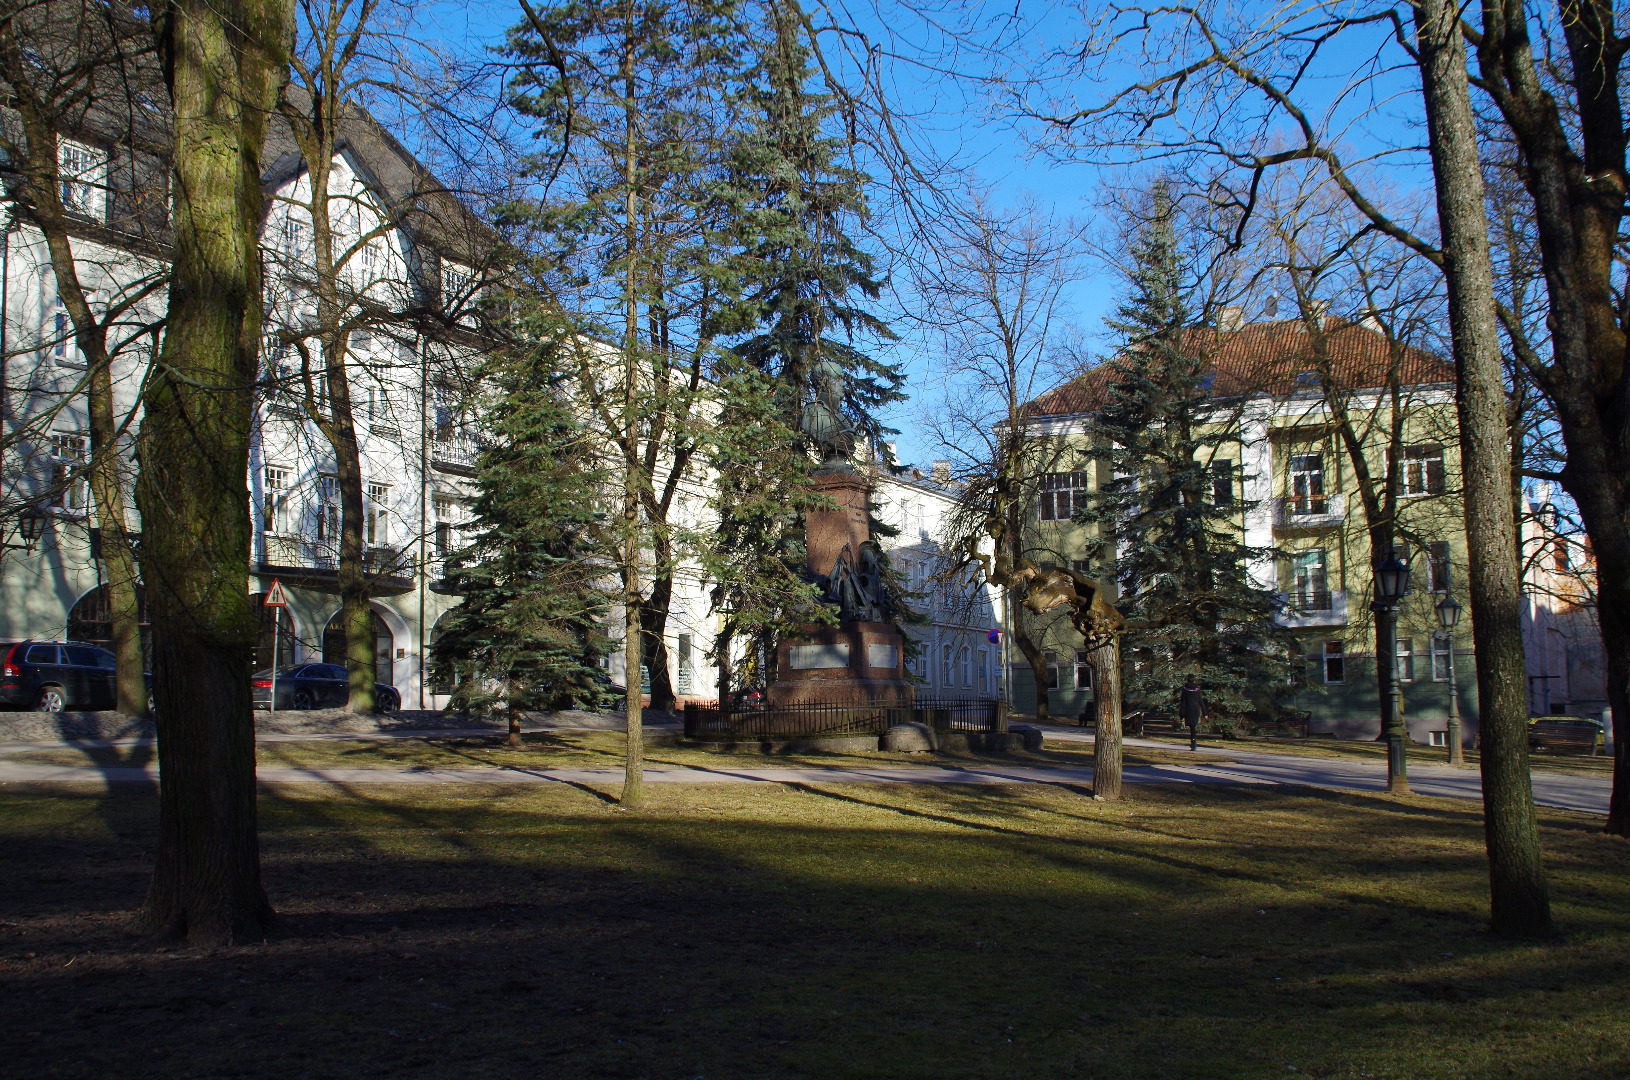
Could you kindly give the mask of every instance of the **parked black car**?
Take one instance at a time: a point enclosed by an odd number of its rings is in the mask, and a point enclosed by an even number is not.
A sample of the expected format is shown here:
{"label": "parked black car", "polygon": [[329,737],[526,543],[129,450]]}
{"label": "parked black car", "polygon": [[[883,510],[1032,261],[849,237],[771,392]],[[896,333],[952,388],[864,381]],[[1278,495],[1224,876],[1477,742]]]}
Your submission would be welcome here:
{"label": "parked black car", "polygon": [[[307,663],[277,670],[276,683],[276,709],[304,710],[346,707],[349,695],[349,682],[347,670],[344,666],[322,663]],[[269,668],[252,674],[252,691],[255,710],[268,708],[272,692],[272,673]],[[393,686],[375,683],[377,709],[384,714],[400,709],[400,696]]]}
{"label": "parked black car", "polygon": [[0,646],[5,650],[5,658],[0,664],[0,703],[52,713],[73,709],[110,709],[115,706],[117,664],[112,652],[83,643],[26,640]]}

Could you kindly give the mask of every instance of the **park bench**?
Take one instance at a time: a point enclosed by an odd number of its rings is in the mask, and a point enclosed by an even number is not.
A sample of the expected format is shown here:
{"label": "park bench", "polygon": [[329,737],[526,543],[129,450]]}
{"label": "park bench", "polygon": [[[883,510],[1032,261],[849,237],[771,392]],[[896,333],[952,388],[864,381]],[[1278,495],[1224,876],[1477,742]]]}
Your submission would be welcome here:
{"label": "park bench", "polygon": [[1532,720],[1529,725],[1528,740],[1530,748],[1537,751],[1564,750],[1578,750],[1595,756],[1597,747],[1602,738],[1602,729],[1596,722],[1586,719],[1564,718],[1546,718]]}

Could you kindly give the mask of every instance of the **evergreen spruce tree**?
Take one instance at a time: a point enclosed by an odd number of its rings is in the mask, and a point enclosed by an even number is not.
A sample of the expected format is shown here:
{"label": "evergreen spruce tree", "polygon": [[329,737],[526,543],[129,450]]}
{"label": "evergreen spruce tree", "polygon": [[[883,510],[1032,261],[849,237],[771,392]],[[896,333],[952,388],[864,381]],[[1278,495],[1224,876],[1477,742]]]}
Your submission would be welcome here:
{"label": "evergreen spruce tree", "polygon": [[1248,713],[1272,710],[1291,688],[1293,636],[1274,620],[1283,605],[1272,590],[1253,582],[1247,565],[1275,554],[1244,547],[1240,519],[1246,506],[1236,498],[1237,479],[1223,447],[1235,439],[1206,378],[1207,343],[1215,333],[1199,324],[1186,290],[1172,202],[1163,184],[1152,193],[1151,213],[1133,243],[1129,295],[1108,323],[1121,340],[1106,380],[1107,401],[1094,419],[1092,430],[1101,439],[1114,476],[1075,518],[1098,527],[1088,555],[1097,565],[1112,566],[1120,595],[1116,603],[1131,625],[1123,640],[1123,689],[1131,709],[1175,709],[1179,687],[1190,674],[1200,680],[1214,724],[1234,732]]}
{"label": "evergreen spruce tree", "polygon": [[502,710],[508,714],[511,745],[518,745],[522,712],[604,704],[602,661],[611,646],[604,632],[607,566],[601,546],[602,513],[597,508],[606,479],[586,450],[582,434],[562,396],[548,349],[539,348],[519,358],[498,357],[482,373],[493,397],[484,416],[497,442],[479,458],[470,542],[450,558],[446,578],[464,602],[444,617],[432,657],[440,680],[456,684],[452,707],[484,712]]}
{"label": "evergreen spruce tree", "polygon": [[754,28],[758,62],[746,76],[741,97],[743,131],[734,139],[723,179],[715,187],[736,253],[723,263],[736,302],[720,312],[718,324],[724,333],[736,332],[735,354],[783,383],[794,422],[818,361],[835,361],[846,373],[845,415],[860,436],[876,439],[883,431],[876,411],[904,398],[900,368],[871,356],[858,339],[891,340],[896,336],[864,303],[878,300],[883,285],[872,257],[851,236],[867,217],[866,176],[840,162],[847,140],[828,131],[838,115],[831,95],[816,91],[808,23],[796,0],[766,0]]}
{"label": "evergreen spruce tree", "polygon": [[[885,431],[877,414],[884,405],[903,399],[901,371],[869,354],[865,342],[893,339],[888,326],[865,306],[882,293],[873,258],[850,235],[866,216],[866,176],[839,163],[845,140],[828,132],[837,114],[830,96],[815,91],[809,25],[796,0],[766,0],[751,23],[756,64],[745,74],[738,102],[742,127],[732,139],[724,170],[712,186],[719,249],[731,251],[713,269],[726,303],[717,310],[712,324],[721,338],[734,341],[728,365],[741,365],[726,381],[740,402],[721,413],[721,429],[749,425],[755,431],[721,435],[716,468],[721,476],[717,560],[736,565],[735,584],[720,584],[714,597],[729,636],[744,635],[746,666],[736,684],[746,687],[774,680],[769,664],[778,636],[834,617],[817,604],[804,567],[803,512],[816,506],[807,488],[815,448],[799,426],[817,363],[835,363],[845,372],[844,419],[858,440],[876,440]],[[755,452],[770,431],[785,442],[783,451]],[[900,595],[892,594],[897,618],[912,619]],[[731,641],[720,642],[718,654],[727,665]]]}

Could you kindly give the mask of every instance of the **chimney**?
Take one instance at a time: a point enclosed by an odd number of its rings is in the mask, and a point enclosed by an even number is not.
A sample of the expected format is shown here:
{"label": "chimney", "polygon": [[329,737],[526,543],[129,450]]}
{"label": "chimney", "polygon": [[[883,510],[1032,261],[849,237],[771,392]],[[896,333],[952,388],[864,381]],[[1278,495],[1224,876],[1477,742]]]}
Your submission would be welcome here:
{"label": "chimney", "polygon": [[1243,306],[1228,305],[1220,308],[1218,320],[1218,329],[1222,332],[1235,332],[1241,330],[1245,324]]}
{"label": "chimney", "polygon": [[933,481],[939,484],[949,484],[951,480],[951,463],[947,460],[934,460],[931,466]]}
{"label": "chimney", "polygon": [[883,443],[885,462],[891,465],[896,465],[900,464],[898,456],[898,441],[884,441]]}

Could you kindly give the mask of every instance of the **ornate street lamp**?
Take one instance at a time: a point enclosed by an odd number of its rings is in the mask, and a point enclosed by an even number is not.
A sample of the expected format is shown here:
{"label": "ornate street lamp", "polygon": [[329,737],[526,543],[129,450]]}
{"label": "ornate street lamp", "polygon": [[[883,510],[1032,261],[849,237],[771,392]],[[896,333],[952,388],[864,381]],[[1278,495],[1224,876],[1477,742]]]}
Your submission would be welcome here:
{"label": "ornate street lamp", "polygon": [[1449,764],[1462,765],[1464,761],[1461,739],[1461,732],[1456,665],[1454,646],[1454,632],[1463,608],[1446,592],[1435,608],[1440,625],[1444,633],[1447,655],[1449,689],[1446,738]]}
{"label": "ornate street lamp", "polygon": [[1381,729],[1388,746],[1388,793],[1408,794],[1407,769],[1405,751],[1405,730],[1398,698],[1396,634],[1396,604],[1407,594],[1410,574],[1410,567],[1393,550],[1374,569],[1376,599],[1370,606],[1376,617],[1377,669]]}
{"label": "ornate street lamp", "polygon": [[19,513],[19,529],[21,536],[25,543],[25,551],[32,552],[42,533],[48,516],[43,514],[33,507],[27,507]]}

